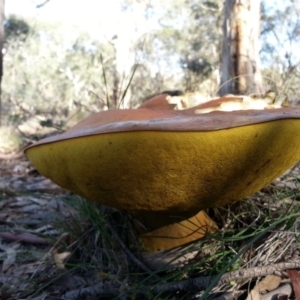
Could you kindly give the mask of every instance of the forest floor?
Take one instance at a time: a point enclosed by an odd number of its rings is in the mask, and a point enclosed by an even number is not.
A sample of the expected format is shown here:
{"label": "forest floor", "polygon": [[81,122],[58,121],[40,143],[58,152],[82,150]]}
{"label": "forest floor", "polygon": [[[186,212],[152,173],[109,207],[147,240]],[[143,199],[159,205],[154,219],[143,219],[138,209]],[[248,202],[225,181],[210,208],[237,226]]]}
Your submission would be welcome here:
{"label": "forest floor", "polygon": [[[118,254],[114,277],[111,281],[108,272],[86,267],[78,270],[75,263],[71,269],[66,267],[65,261],[75,254],[73,245],[79,241],[70,238],[70,233],[61,223],[72,225],[79,212],[70,203],[70,193],[64,190],[39,174],[24,155],[0,160],[0,270],[1,300],[18,299],[50,300],[59,299],[89,300],[102,299],[201,299],[189,293],[172,293],[167,296],[130,297],[126,295],[120,296],[120,291],[128,288],[128,280],[125,285],[118,278],[122,278],[124,271],[123,265],[128,254],[123,252]],[[295,299],[300,290],[300,276],[296,270],[300,268],[300,258],[298,250],[297,224],[298,220],[297,215],[294,222],[288,231],[274,231],[244,254],[243,259],[248,255],[249,259],[243,264],[244,268],[235,275],[233,271],[223,275],[219,283],[222,283],[208,299],[245,299],[249,300],[264,299]],[[299,167],[297,166],[263,191],[264,197],[269,197],[270,190],[281,189],[292,191],[290,195],[284,198],[283,201],[291,204],[299,200],[297,181],[300,177]],[[184,292],[185,288],[176,282],[178,289]],[[188,282],[189,286],[199,284],[199,277],[197,282]],[[237,283],[238,279],[242,279],[246,273],[246,279],[241,283]],[[82,258],[82,253],[75,253],[78,257]],[[176,290],[173,284],[169,291]],[[275,254],[278,259],[269,258]],[[250,253],[256,252],[256,257]],[[296,231],[290,232],[293,227]]]}
{"label": "forest floor", "polygon": [[[75,283],[69,282],[67,278],[63,280],[58,275],[60,269],[59,258],[55,258],[56,252],[55,245],[56,241],[62,238],[61,233],[57,231],[55,224],[57,220],[67,220],[72,212],[71,207],[66,204],[64,199],[68,193],[36,172],[24,155],[16,159],[0,159],[0,194],[1,198],[0,205],[1,210],[0,215],[0,255],[2,262],[0,279],[1,285],[1,300],[10,299],[33,299],[45,299],[46,294],[50,293],[57,296],[67,289],[66,288]],[[40,285],[38,281],[44,282],[44,287],[40,292],[35,288]],[[54,279],[59,277],[59,284]]]}

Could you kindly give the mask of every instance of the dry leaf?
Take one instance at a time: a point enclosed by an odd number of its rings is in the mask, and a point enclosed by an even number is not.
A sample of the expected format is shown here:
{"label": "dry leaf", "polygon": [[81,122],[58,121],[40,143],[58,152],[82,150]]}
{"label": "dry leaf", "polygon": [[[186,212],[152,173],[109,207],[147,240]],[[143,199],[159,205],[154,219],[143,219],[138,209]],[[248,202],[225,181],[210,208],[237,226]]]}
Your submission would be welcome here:
{"label": "dry leaf", "polygon": [[248,295],[246,300],[261,300],[260,294],[259,291],[254,288],[255,289],[252,289]]}
{"label": "dry leaf", "polygon": [[6,258],[3,260],[2,265],[2,272],[4,272],[6,271],[15,263],[17,254],[16,249],[21,245],[18,243],[14,243],[16,244],[8,245],[0,244],[0,248],[1,250],[6,252]]}
{"label": "dry leaf", "polygon": [[261,296],[261,300],[268,300],[272,299],[277,300],[288,300],[292,292],[292,287],[290,283],[286,283],[286,284],[280,286],[276,289],[272,291]]}
{"label": "dry leaf", "polygon": [[280,277],[278,276],[272,275],[268,275],[260,281],[255,287],[254,289],[256,289],[261,293],[263,293],[267,291],[271,291],[277,288],[281,282],[282,281]]}
{"label": "dry leaf", "polygon": [[287,273],[292,283],[296,299],[296,300],[300,300],[300,275],[297,270],[293,269],[291,270],[287,270]]}
{"label": "dry leaf", "polygon": [[54,260],[56,265],[58,269],[65,269],[64,261],[69,257],[70,257],[71,253],[72,252],[65,252],[61,253],[55,253],[54,256]]}
{"label": "dry leaf", "polygon": [[252,289],[247,298],[247,300],[261,300],[260,292],[261,293],[263,293],[267,291],[272,291],[278,287],[281,282],[281,278],[277,276],[273,275],[267,275],[267,276],[257,283],[253,289]]}

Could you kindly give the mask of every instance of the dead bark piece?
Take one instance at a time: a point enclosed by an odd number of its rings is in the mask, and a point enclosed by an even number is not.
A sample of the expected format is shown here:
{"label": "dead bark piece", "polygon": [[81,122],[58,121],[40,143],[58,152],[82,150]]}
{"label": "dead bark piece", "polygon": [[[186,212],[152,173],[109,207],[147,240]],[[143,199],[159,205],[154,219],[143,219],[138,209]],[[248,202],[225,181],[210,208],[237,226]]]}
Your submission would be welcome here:
{"label": "dead bark piece", "polygon": [[296,299],[300,299],[300,275],[297,270],[293,269],[289,270],[287,270],[287,273],[292,283],[294,291],[296,298]]}
{"label": "dead bark piece", "polygon": [[261,300],[280,300],[289,299],[292,292],[292,285],[289,283],[285,283],[287,284],[282,285],[276,289],[272,291],[261,296]]}

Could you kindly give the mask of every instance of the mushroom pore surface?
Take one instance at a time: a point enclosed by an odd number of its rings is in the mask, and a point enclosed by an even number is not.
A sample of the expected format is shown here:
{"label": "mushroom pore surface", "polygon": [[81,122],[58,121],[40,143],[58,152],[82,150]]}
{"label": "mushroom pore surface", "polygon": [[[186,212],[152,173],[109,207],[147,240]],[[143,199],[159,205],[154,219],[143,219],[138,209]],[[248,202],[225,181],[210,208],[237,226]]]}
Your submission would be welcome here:
{"label": "mushroom pore surface", "polygon": [[83,136],[41,142],[26,149],[26,154],[40,173],[46,176],[59,185],[79,195],[112,207],[139,212],[148,211],[156,211],[174,213],[186,212],[191,215],[202,209],[226,204],[243,198],[259,190],[271,182],[298,161],[300,157],[300,122],[296,119],[282,119],[262,123],[211,131],[161,131],[148,130],[92,134]]}

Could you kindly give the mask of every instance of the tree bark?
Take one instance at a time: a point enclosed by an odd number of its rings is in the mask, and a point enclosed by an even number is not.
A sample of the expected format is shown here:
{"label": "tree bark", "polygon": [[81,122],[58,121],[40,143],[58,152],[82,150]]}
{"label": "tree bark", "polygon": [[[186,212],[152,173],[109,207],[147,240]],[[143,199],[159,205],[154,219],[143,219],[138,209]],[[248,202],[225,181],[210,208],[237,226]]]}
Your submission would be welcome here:
{"label": "tree bark", "polygon": [[224,6],[223,42],[222,49],[221,78],[220,95],[231,93],[235,94],[258,93],[262,93],[262,82],[260,70],[259,50],[260,20],[260,0],[226,0]]}

